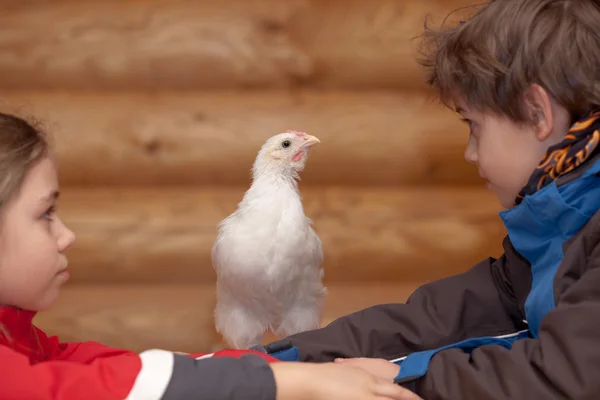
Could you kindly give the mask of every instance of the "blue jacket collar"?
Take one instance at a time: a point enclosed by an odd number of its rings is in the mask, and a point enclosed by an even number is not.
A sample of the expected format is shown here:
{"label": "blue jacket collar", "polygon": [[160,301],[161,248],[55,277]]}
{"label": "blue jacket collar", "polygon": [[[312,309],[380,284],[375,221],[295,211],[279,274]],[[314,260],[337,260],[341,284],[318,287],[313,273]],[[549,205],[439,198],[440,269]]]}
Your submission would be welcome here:
{"label": "blue jacket collar", "polygon": [[600,159],[591,162],[590,166],[580,173],[577,179],[567,178],[562,181],[553,182],[532,195],[526,196],[519,205],[500,213],[511,241],[516,250],[530,262],[532,270],[532,288],[525,305],[526,316],[533,336],[537,337],[539,326],[543,318],[554,306],[554,290],[553,279],[563,257],[563,244],[577,233],[600,208]]}

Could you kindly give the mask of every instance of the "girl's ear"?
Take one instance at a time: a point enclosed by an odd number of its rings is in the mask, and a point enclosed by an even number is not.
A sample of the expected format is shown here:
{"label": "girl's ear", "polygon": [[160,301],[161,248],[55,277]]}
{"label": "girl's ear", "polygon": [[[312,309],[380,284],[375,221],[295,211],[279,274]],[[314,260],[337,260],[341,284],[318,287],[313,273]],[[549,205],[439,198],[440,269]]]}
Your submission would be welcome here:
{"label": "girl's ear", "polygon": [[525,94],[524,97],[524,103],[526,111],[529,117],[536,136],[539,141],[545,141],[550,136],[554,129],[554,116],[551,98],[547,91],[538,84],[532,84]]}

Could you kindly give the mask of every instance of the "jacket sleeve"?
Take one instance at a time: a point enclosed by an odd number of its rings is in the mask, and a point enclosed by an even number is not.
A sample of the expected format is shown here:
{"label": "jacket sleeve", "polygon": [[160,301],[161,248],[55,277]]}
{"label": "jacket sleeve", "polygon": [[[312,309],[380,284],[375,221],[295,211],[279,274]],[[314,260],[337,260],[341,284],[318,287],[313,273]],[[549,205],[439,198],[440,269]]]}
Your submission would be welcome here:
{"label": "jacket sleeve", "polygon": [[400,383],[426,399],[500,400],[517,399],[598,399],[600,391],[600,317],[600,245],[597,244],[589,257],[583,257],[582,263],[589,262],[588,268],[579,279],[563,291],[556,307],[547,314],[540,324],[537,339],[527,338],[515,341],[509,350],[501,346],[482,346],[469,352],[458,349],[450,349],[439,352],[431,358],[427,373],[421,378]]}
{"label": "jacket sleeve", "polygon": [[6,346],[0,346],[0,375],[4,377],[0,390],[0,398],[20,398],[45,400],[98,399],[106,400],[119,399],[133,400],[137,399],[150,400],[154,399],[173,400],[196,398],[235,399],[255,398],[261,400],[274,400],[276,392],[274,378],[267,359],[261,355],[249,354],[233,356],[198,358],[162,350],[149,350],[138,354],[124,350],[112,349],[93,342],[63,344],[63,350],[49,360],[31,364],[28,357]]}
{"label": "jacket sleeve", "polygon": [[515,279],[527,285],[530,269],[518,258],[506,253],[515,251],[506,238],[504,242],[505,253],[497,261],[491,258],[483,261],[461,274],[426,284],[417,289],[405,303],[376,305],[340,318],[322,328],[293,335],[265,346],[265,351],[270,354],[281,352],[287,346],[296,350],[298,360],[322,362],[337,358],[366,357],[392,359],[400,358],[412,352],[443,346],[474,336],[499,335],[508,334],[526,328],[511,284]]}

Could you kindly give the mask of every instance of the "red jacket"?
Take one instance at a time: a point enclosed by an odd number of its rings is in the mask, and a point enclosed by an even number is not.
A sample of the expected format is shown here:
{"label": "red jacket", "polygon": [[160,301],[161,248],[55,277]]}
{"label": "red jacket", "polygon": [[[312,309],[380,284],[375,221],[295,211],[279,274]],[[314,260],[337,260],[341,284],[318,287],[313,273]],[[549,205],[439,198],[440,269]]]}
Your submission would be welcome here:
{"label": "red jacket", "polygon": [[84,399],[88,400],[101,399],[186,399],[190,398],[233,399],[242,398],[275,399],[275,384],[269,364],[278,360],[260,352],[227,350],[211,354],[197,354],[183,355],[163,350],[150,350],[140,353],[108,347],[95,342],[70,343],[61,341],[55,336],[49,337],[31,322],[36,313],[6,306],[0,306],[0,375],[4,377],[0,390],[0,399],[57,400]]}

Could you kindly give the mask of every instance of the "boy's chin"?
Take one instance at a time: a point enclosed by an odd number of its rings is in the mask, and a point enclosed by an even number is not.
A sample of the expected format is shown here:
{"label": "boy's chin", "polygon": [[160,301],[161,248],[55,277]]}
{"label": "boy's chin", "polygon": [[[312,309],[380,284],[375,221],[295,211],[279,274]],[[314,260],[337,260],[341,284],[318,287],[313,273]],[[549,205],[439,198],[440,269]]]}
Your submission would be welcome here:
{"label": "boy's chin", "polygon": [[510,209],[514,207],[515,203],[515,197],[509,196],[497,196],[501,205],[504,209]]}
{"label": "boy's chin", "polygon": [[514,207],[516,195],[514,195],[510,193],[503,192],[494,187],[489,184],[488,183],[488,188],[493,191],[497,198],[501,206],[505,209],[509,209]]}

